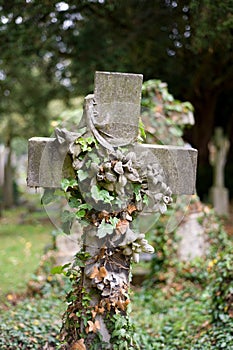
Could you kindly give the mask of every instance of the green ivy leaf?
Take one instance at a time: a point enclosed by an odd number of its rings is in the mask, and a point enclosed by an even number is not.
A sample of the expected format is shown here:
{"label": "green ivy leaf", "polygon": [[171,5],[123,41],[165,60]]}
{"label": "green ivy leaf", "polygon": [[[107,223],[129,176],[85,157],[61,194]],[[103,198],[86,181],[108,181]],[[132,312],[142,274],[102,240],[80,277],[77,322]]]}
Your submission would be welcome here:
{"label": "green ivy leaf", "polygon": [[97,147],[97,142],[95,138],[91,136],[92,137],[87,137],[85,138],[81,137],[76,140],[76,143],[79,144],[80,144],[82,152],[84,152],[88,151],[88,152],[92,150],[92,147],[90,146],[94,146],[93,145]]}
{"label": "green ivy leaf", "polygon": [[110,220],[110,223],[113,227],[115,229],[117,224],[119,221],[120,220],[116,217],[110,217],[109,222]]}
{"label": "green ivy leaf", "polygon": [[111,204],[111,203],[114,199],[114,197],[110,195],[110,193],[106,190],[100,190],[98,186],[94,185],[93,187],[92,185],[91,192],[92,197],[96,202],[100,201],[104,201],[103,202]]}
{"label": "green ivy leaf", "polygon": [[79,219],[85,217],[86,213],[87,212],[83,209],[82,209],[78,211],[77,210],[76,217]]}
{"label": "green ivy leaf", "polygon": [[75,213],[67,211],[66,209],[62,214],[61,217],[62,225],[62,229],[64,233],[69,234],[70,234],[70,230],[75,217]]}
{"label": "green ivy leaf", "polygon": [[48,204],[56,200],[57,196],[55,194],[55,189],[45,189],[43,195],[41,199],[41,204],[47,205]]}
{"label": "green ivy leaf", "polygon": [[56,266],[51,269],[50,273],[53,274],[61,274],[65,272],[63,271],[71,265],[72,264],[68,263],[67,264],[60,266]]}
{"label": "green ivy leaf", "polygon": [[145,126],[144,125],[141,119],[139,121],[139,133],[140,137],[139,135],[141,141],[145,140],[146,138]]}
{"label": "green ivy leaf", "polygon": [[59,274],[63,273],[63,266],[56,266],[52,268],[50,272],[52,274]]}
{"label": "green ivy leaf", "polygon": [[97,232],[97,236],[100,238],[104,238],[107,235],[109,235],[113,233],[114,229],[113,225],[110,224],[105,222],[104,218],[98,228]]}
{"label": "green ivy leaf", "polygon": [[89,154],[89,157],[92,161],[93,162],[96,164],[99,164],[101,161],[99,157],[98,157],[96,153],[93,152]]}
{"label": "green ivy leaf", "polygon": [[87,177],[88,179],[88,172],[86,171],[84,171],[81,169],[77,171],[78,177],[80,181],[84,181]]}
{"label": "green ivy leaf", "polygon": [[75,256],[74,264],[73,266],[85,267],[85,266],[87,259],[89,259],[91,255],[87,252],[82,251],[78,252]]}
{"label": "green ivy leaf", "polygon": [[128,344],[126,340],[125,341],[120,343],[118,349],[119,350],[125,350],[129,349],[128,346]]}
{"label": "green ivy leaf", "polygon": [[141,185],[135,184],[134,187],[134,192],[136,201],[138,202],[142,200],[141,191],[140,193],[141,189]]}
{"label": "green ivy leaf", "polygon": [[91,205],[87,203],[84,203],[80,205],[79,208],[82,209],[86,209],[91,210],[92,208],[92,206]]}
{"label": "green ivy leaf", "polygon": [[81,203],[80,199],[78,199],[74,197],[70,197],[69,200],[69,206],[72,208],[79,208]]}
{"label": "green ivy leaf", "polygon": [[126,329],[124,328],[122,328],[118,330],[114,330],[112,334],[112,337],[116,336],[117,337],[124,337],[126,334]]}
{"label": "green ivy leaf", "polygon": [[145,193],[143,196],[143,203],[148,206],[149,204],[149,198]]}
{"label": "green ivy leaf", "polygon": [[61,218],[62,222],[66,222],[74,218],[75,217],[75,213],[71,212],[67,210],[63,211]]}
{"label": "green ivy leaf", "polygon": [[66,179],[62,179],[61,184],[61,186],[62,190],[66,192],[69,186],[69,180],[65,178]]}
{"label": "green ivy leaf", "polygon": [[93,199],[97,202],[100,200],[101,200],[99,193],[99,188],[95,185],[91,187],[91,194]]}
{"label": "green ivy leaf", "polygon": [[73,188],[79,185],[78,184],[78,183],[76,179],[66,179],[66,178],[61,181],[61,186],[62,190],[66,192],[69,187]]}

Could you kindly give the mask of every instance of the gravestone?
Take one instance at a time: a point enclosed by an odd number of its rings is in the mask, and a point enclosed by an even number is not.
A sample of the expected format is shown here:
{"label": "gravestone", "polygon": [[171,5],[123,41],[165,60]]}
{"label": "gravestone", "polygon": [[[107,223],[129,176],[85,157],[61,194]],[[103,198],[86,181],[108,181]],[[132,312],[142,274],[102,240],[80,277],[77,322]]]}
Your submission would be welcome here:
{"label": "gravestone", "polygon": [[210,163],[213,168],[213,185],[210,191],[210,199],[213,206],[216,211],[219,215],[229,215],[229,194],[228,190],[224,185],[224,171],[226,160],[230,145],[230,143],[226,136],[224,136],[222,128],[219,127],[215,129],[214,135],[208,146],[210,154],[209,159]]}
{"label": "gravestone", "polygon": [[80,233],[78,232],[76,233],[71,233],[70,235],[58,234],[56,237],[56,250],[55,255],[56,265],[63,265],[72,262],[76,253],[80,250]]}
{"label": "gravestone", "polygon": [[[88,95],[85,99],[83,118],[75,133],[57,129],[54,138],[33,138],[29,140],[28,186],[50,188],[60,187],[62,178],[70,177],[66,190],[79,200],[79,216],[83,215],[88,225],[84,227],[83,240],[83,249],[88,255],[81,273],[81,292],[77,286],[75,296],[67,311],[67,316],[63,323],[63,333],[67,349],[75,348],[89,349],[96,340],[96,334],[100,334],[102,341],[100,348],[112,349],[111,333],[108,327],[113,316],[119,314],[125,318],[129,298],[130,260],[138,261],[140,252],[153,252],[153,248],[135,226],[136,218],[139,214],[148,215],[155,212],[165,212],[167,205],[171,200],[171,194],[193,194],[195,190],[197,151],[191,148],[142,144],[137,144],[142,79],[142,75],[121,73],[96,72],[94,95]],[[80,301],[83,297],[84,290],[91,295],[90,305],[92,317],[86,324],[81,316],[77,317],[77,312],[83,316],[85,310],[80,310]]]}
{"label": "gravestone", "polygon": [[190,261],[196,258],[205,258],[209,251],[209,245],[208,235],[206,234],[205,227],[200,222],[204,219],[205,215],[205,207],[200,201],[198,197],[193,196],[192,201],[189,206],[186,214],[181,223],[176,230],[176,234],[179,239],[177,253],[180,260],[185,262]]}

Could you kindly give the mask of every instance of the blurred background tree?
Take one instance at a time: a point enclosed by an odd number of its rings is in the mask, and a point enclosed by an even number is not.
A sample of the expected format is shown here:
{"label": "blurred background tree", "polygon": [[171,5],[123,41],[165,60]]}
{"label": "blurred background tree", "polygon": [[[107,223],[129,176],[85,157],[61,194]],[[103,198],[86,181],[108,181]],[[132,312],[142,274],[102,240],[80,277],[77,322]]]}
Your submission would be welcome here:
{"label": "blurred background tree", "polygon": [[[194,105],[196,125],[185,134],[187,140],[199,149],[199,171],[205,180],[203,188],[201,186],[203,179],[198,182],[201,193],[211,185],[211,173],[208,177],[208,144],[215,126],[223,126],[228,137],[233,138],[232,98],[233,86],[232,46],[233,22],[233,0],[217,1],[204,0],[200,1],[192,0],[116,0],[69,0],[65,1],[43,0],[6,0],[0,2],[0,42],[1,48],[0,71],[0,86],[2,98],[0,102],[0,123],[5,123],[10,131],[14,125],[19,135],[28,137],[34,134],[48,134],[49,117],[53,118],[56,114],[55,110],[49,115],[47,109],[49,102],[55,99],[62,99],[67,103],[71,98],[91,92],[93,87],[93,78],[95,70],[117,71],[143,73],[145,80],[157,78],[167,82],[171,93],[177,98],[183,101],[189,100]],[[1,137],[2,142],[9,145],[9,140],[16,136],[13,132],[7,134],[4,130]],[[229,156],[228,176],[233,171]],[[227,186],[233,188],[233,184],[227,181]],[[19,115],[18,122],[12,116]]]}

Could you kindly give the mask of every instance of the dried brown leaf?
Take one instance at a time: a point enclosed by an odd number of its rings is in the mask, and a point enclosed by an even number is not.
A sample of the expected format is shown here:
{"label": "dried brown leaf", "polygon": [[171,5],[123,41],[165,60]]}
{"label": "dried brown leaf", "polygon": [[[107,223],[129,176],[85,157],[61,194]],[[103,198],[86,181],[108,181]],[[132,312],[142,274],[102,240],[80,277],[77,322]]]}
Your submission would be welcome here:
{"label": "dried brown leaf", "polygon": [[101,278],[105,278],[108,274],[108,272],[104,266],[101,266],[99,270],[99,277]]}
{"label": "dried brown leaf", "polygon": [[99,272],[99,270],[97,266],[95,265],[93,268],[92,272],[90,276],[90,279],[92,279],[98,276]]}
{"label": "dried brown leaf", "polygon": [[126,307],[129,305],[131,301],[129,300],[131,299],[126,299],[125,302]]}
{"label": "dried brown leaf", "polygon": [[72,318],[75,322],[75,320],[79,320],[78,319],[77,315],[73,312],[69,314],[69,318],[71,319]]}
{"label": "dried brown leaf", "polygon": [[124,302],[123,302],[119,300],[118,302],[117,300],[116,306],[123,311],[125,311],[126,308]]}
{"label": "dried brown leaf", "polygon": [[129,299],[124,300],[126,301],[120,300],[119,299],[116,303],[117,307],[123,311],[124,311],[126,310],[128,305],[129,305],[130,301]]}
{"label": "dried brown leaf", "polygon": [[97,312],[96,310],[91,310],[93,320],[96,316]]}
{"label": "dried brown leaf", "polygon": [[116,228],[117,232],[121,234],[124,234],[127,230],[129,226],[129,222],[126,220],[121,220],[117,223]]}
{"label": "dried brown leaf", "polygon": [[110,217],[108,212],[104,210],[98,213],[98,218],[99,220],[106,219],[106,221],[109,220],[109,216]]}
{"label": "dried brown leaf", "polygon": [[97,312],[100,314],[103,314],[105,312],[105,308],[103,307],[99,307],[101,308],[98,308]]}
{"label": "dried brown leaf", "polygon": [[87,321],[88,325],[87,329],[87,333],[94,332],[92,333],[97,333],[97,332],[100,328],[100,323],[97,319],[95,322],[89,321]]}
{"label": "dried brown leaf", "polygon": [[93,268],[93,269],[90,275],[90,279],[92,279],[96,278],[97,280],[97,281],[101,282],[103,278],[105,278],[108,274],[108,273],[105,267],[103,266],[101,266],[99,270],[96,264]]}
{"label": "dried brown leaf", "polygon": [[[111,310],[111,304],[110,301],[109,301],[106,303],[107,309],[109,311]],[[109,300],[109,299],[108,299]]]}
{"label": "dried brown leaf", "polygon": [[137,210],[137,207],[133,204],[132,203],[127,206],[127,210],[130,215],[135,211]]}
{"label": "dried brown leaf", "polygon": [[81,339],[77,342],[72,345],[71,350],[86,350],[86,347],[84,343],[84,339],[83,338]]}

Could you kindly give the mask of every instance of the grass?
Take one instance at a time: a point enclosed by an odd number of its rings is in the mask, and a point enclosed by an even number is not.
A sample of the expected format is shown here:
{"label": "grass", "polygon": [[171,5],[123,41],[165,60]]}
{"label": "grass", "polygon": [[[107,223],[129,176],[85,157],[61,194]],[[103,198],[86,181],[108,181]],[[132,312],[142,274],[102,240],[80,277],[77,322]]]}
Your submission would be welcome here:
{"label": "grass", "polygon": [[[45,344],[55,345],[61,324],[61,316],[64,311],[65,305],[62,296],[66,292],[54,290],[48,283],[47,294],[42,298],[38,296],[30,297],[23,295],[27,287],[27,282],[32,279],[44,253],[45,247],[51,245],[52,241],[51,232],[54,228],[48,219],[46,213],[42,210],[38,210],[34,212],[29,212],[26,207],[20,207],[7,211],[5,211],[0,219],[0,295],[0,350],[29,349],[42,349]],[[58,292],[61,298],[57,298]]]}
{"label": "grass", "polygon": [[[216,347],[195,347],[197,336],[209,324],[210,316],[208,312],[209,308],[209,296],[207,292],[194,283],[187,281],[181,281],[180,287],[177,284],[168,288],[165,283],[156,286],[156,288],[147,287],[134,289],[132,301],[132,311],[131,316],[136,325],[136,332],[140,334],[140,338],[143,342],[141,349],[146,350],[196,350],[219,349]],[[65,291],[68,287],[57,288],[55,283],[54,287],[47,285],[45,295],[41,298],[36,297],[31,299],[27,298],[21,301],[14,307],[8,303],[7,312],[0,309],[0,317],[2,321],[0,325],[0,332],[2,335],[2,341],[0,338],[0,348],[9,350],[6,344],[16,345],[9,349],[16,349],[20,342],[20,349],[42,349],[48,341],[52,349],[59,349],[59,345],[58,336],[61,325],[61,316],[65,309]]]}
{"label": "grass", "polygon": [[210,302],[210,297],[206,289],[201,288],[198,284],[187,281],[180,281],[169,286],[165,283],[159,284],[154,288],[144,288],[135,292],[133,299],[133,307],[132,316],[137,323],[139,329],[145,329],[152,339],[157,339],[153,349],[191,349],[193,343],[195,338],[202,328],[209,324],[211,317],[209,312]]}
{"label": "grass", "polygon": [[16,306],[9,305],[4,312],[0,307],[0,335],[1,333],[0,342],[0,350],[12,350],[21,349],[26,350],[31,349],[35,350],[38,349],[54,349],[51,347],[46,347],[46,345],[54,346],[58,343],[57,338],[61,325],[61,316],[64,311],[64,307],[62,304],[61,299],[59,299],[54,295],[50,295],[49,298],[35,298],[31,299],[27,298],[18,303]]}
{"label": "grass", "polygon": [[[137,326],[136,332],[141,336],[142,344],[141,350],[210,350],[233,349],[233,323],[230,318],[227,322],[212,323],[211,285],[209,284],[213,266],[206,261],[191,263],[189,269],[176,266],[172,266],[168,271],[166,280],[158,280],[154,285],[149,278],[146,282],[145,286],[133,288],[132,299],[132,311],[131,316]],[[26,297],[21,300],[16,298],[16,302],[10,298],[4,298],[4,302],[0,306],[0,350],[26,349],[42,349],[49,345],[51,350],[59,349],[58,335],[61,324],[61,316],[66,307],[65,300],[65,293],[69,290],[70,285],[56,283],[57,275],[46,280],[42,297],[36,295],[32,298]],[[36,269],[38,265],[45,246],[51,242],[51,232],[53,228],[45,218],[45,214],[40,212],[28,213],[23,209],[17,209],[5,213],[0,222],[1,257],[0,264],[0,286],[2,294],[24,291],[27,281]],[[140,268],[148,269],[147,264],[141,264]],[[219,274],[225,276],[226,269]],[[34,278],[41,277],[34,274]]]}
{"label": "grass", "polygon": [[[28,213],[23,209],[18,208],[13,210],[5,212],[3,216],[0,220],[0,257],[0,298],[2,298],[6,293],[15,292],[19,293],[24,291],[31,274],[35,271],[40,262],[40,258],[44,251],[46,245],[51,244],[51,234],[52,226],[48,221],[46,222],[44,213],[37,214]],[[44,220],[44,224],[40,222]]]}

